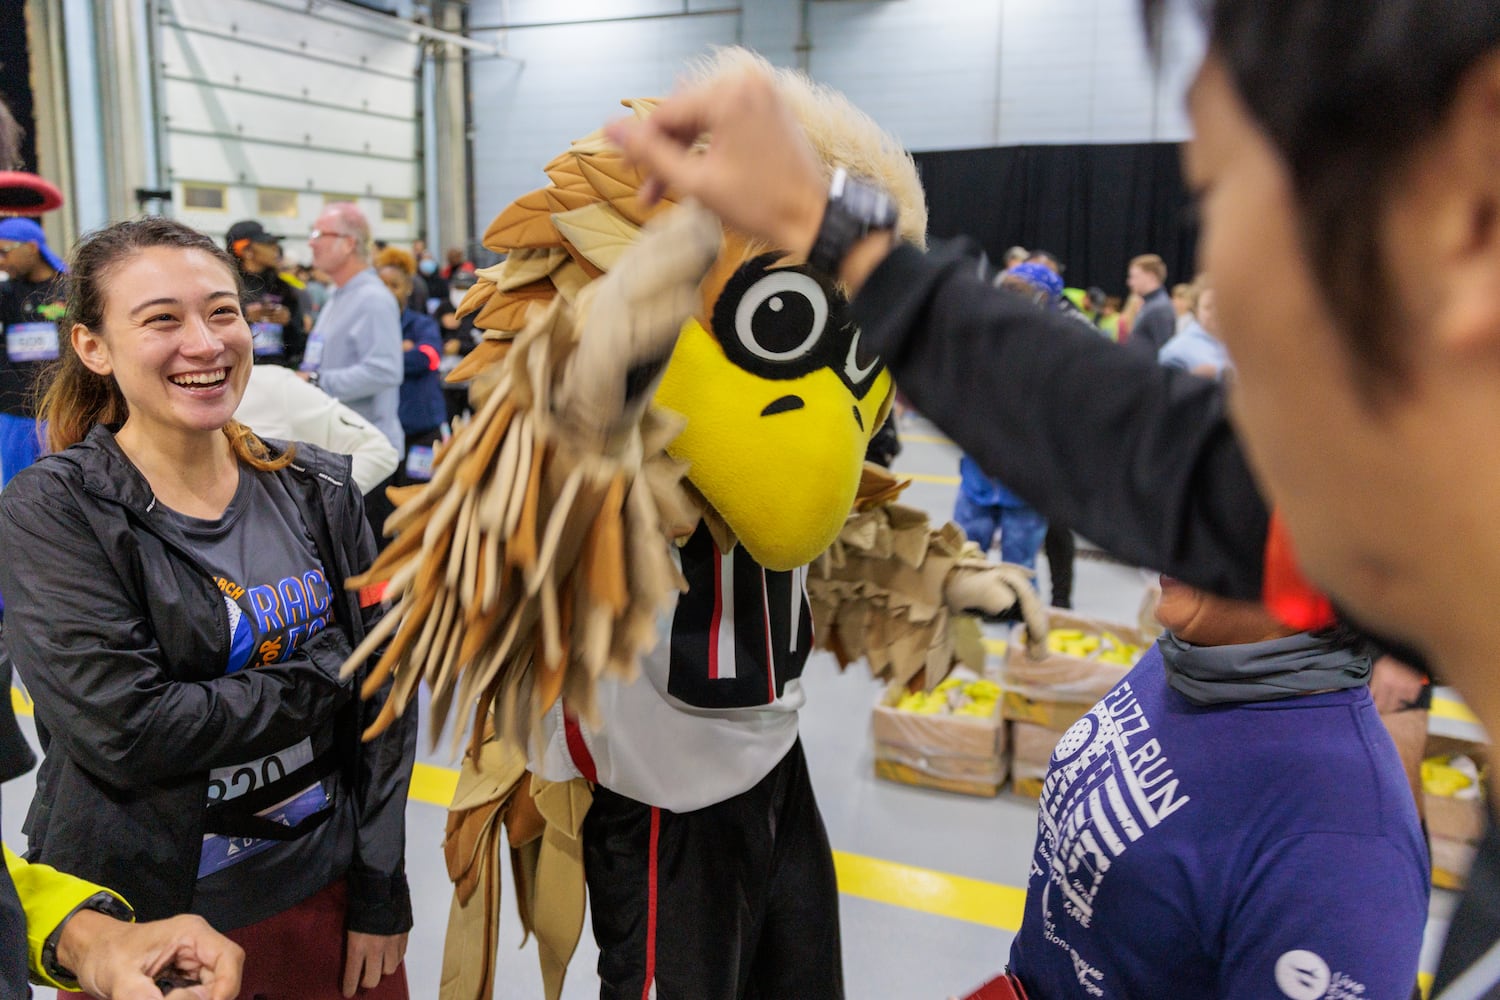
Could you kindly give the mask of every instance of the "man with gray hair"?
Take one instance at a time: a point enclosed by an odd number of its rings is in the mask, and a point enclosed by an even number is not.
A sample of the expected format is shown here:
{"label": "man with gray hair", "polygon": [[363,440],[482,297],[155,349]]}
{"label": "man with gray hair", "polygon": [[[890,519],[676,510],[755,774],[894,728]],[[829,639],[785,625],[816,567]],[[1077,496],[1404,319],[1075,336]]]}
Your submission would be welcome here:
{"label": "man with gray hair", "polygon": [[[366,418],[385,434],[399,454],[404,451],[404,435],[398,414],[399,388],[404,375],[399,308],[370,264],[370,224],[357,206],[347,202],[328,203],[316,220],[308,239],[315,267],[326,273],[335,287],[310,336],[301,365],[301,375]],[[366,513],[381,542],[380,528],[392,509],[382,484],[366,496]]]}

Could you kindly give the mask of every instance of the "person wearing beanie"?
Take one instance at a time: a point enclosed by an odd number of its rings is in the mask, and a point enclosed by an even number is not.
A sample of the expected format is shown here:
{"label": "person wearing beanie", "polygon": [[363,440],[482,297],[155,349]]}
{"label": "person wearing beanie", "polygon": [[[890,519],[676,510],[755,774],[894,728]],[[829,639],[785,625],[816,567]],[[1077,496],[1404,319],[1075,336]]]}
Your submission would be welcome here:
{"label": "person wearing beanie", "polygon": [[40,437],[36,429],[33,386],[41,370],[59,356],[59,325],[65,311],[67,265],[50,247],[41,226],[34,219],[17,217],[0,219],[0,269],[9,277],[0,288],[0,323],[4,326],[5,350],[0,360],[0,487],[37,459]]}

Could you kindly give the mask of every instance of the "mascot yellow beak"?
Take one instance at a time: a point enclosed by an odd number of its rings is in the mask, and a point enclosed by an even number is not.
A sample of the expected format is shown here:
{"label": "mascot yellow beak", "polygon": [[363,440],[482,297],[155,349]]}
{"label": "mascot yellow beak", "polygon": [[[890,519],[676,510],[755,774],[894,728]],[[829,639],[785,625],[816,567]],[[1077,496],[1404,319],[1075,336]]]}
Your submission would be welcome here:
{"label": "mascot yellow beak", "polygon": [[893,384],[879,360],[860,355],[858,330],[845,319],[842,296],[802,268],[779,266],[776,253],[747,260],[730,276],[712,306],[712,329],[691,318],[685,325],[655,397],[657,404],[687,417],[687,427],[668,451],[691,466],[687,475],[757,561],[768,569],[786,571],[809,563],[832,543],[852,507],[868,442],[888,411]]}

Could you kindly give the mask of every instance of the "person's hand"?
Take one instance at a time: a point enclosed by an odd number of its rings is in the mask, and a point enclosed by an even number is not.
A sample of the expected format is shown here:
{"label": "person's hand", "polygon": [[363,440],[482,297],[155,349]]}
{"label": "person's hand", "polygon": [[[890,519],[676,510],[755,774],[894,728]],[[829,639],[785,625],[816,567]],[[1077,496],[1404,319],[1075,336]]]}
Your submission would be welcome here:
{"label": "person's hand", "polygon": [[443,348],[445,354],[451,356],[460,354],[462,347],[461,341],[456,338],[451,338],[444,341]]}
{"label": "person's hand", "polygon": [[[607,135],[620,146],[627,160],[645,173],[648,179],[641,193],[649,204],[668,192],[697,199],[732,228],[792,252],[806,254],[812,247],[826,206],[828,182],[803,131],[770,80],[760,73],[747,72],[712,84],[679,92],[663,101],[647,118],[613,121],[607,128]],[[707,150],[694,149],[694,144],[707,134]]]}
{"label": "person's hand", "polygon": [[402,342],[402,347],[403,351],[412,351],[415,347],[414,341],[410,339],[404,339]]}
{"label": "person's hand", "polygon": [[342,979],[342,993],[344,997],[354,997],[359,987],[370,989],[378,986],[383,977],[392,973],[398,968],[404,956],[408,938],[407,934],[385,936],[349,931],[347,935],[346,962]]}
{"label": "person's hand", "polygon": [[1409,710],[1417,704],[1421,697],[1424,685],[1422,674],[1398,659],[1388,655],[1375,660],[1370,682],[1370,690],[1378,712],[1383,715]]}
{"label": "person's hand", "polygon": [[302,370],[297,370],[296,375],[304,381],[310,381],[311,372]]}
{"label": "person's hand", "polygon": [[154,981],[172,970],[198,981],[198,985],[176,988],[166,995],[166,1000],[233,1000],[239,993],[244,957],[242,949],[196,916],[184,915],[150,923],[131,924],[92,910],[81,910],[71,916],[63,926],[57,945],[57,962],[74,973],[83,991],[104,1000],[164,1000]]}
{"label": "person's hand", "polygon": [[276,323],[284,325],[290,321],[291,315],[289,308],[283,305],[270,309],[265,318],[270,322]]}
{"label": "person's hand", "polygon": [[265,307],[262,302],[253,302],[245,305],[245,313],[247,321],[253,323],[260,322],[264,319]]}
{"label": "person's hand", "polygon": [[444,329],[452,331],[459,329],[461,321],[457,316],[455,312],[447,312],[440,317],[439,321]]}

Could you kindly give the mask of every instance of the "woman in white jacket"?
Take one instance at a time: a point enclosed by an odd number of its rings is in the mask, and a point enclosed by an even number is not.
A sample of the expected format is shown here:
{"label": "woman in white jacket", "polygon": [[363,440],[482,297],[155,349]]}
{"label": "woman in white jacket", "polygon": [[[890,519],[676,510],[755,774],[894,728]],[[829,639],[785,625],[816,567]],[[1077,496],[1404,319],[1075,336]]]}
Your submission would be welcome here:
{"label": "woman in white jacket", "polygon": [[399,462],[399,455],[383,433],[357,412],[302,379],[291,369],[272,364],[257,364],[253,368],[241,402],[234,415],[235,419],[251,428],[259,437],[291,441],[302,441],[352,457],[352,476],[362,493],[367,493],[393,473]]}

